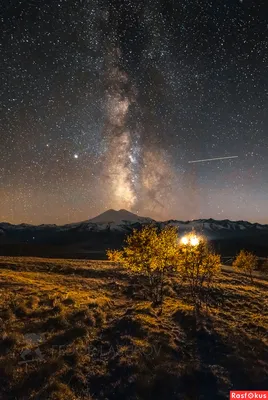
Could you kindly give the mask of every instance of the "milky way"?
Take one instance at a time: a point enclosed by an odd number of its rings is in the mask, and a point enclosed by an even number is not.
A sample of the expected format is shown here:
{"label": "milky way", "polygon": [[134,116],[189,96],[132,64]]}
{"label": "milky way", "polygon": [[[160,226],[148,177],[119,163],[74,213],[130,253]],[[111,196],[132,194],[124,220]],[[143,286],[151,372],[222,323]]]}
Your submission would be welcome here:
{"label": "milky way", "polygon": [[129,84],[128,74],[120,69],[120,65],[119,58],[121,54],[120,48],[108,48],[107,77],[107,84],[106,95],[107,107],[106,111],[107,115],[107,119],[104,131],[104,137],[108,141],[103,168],[103,176],[108,175],[109,179],[105,183],[105,189],[109,194],[111,205],[116,208],[123,208],[132,209],[136,201],[135,183],[134,176],[135,176],[134,165],[133,147],[135,146],[136,135],[127,128],[127,119],[130,105],[136,100],[133,92],[128,88]]}
{"label": "milky way", "polygon": [[[158,219],[226,218],[268,222],[267,206],[268,182],[268,121],[267,117],[268,97],[268,45],[267,6],[264,2],[236,1],[231,2],[183,0],[179,1],[164,0],[130,1],[83,0],[42,1],[6,0],[1,3],[0,14],[2,34],[0,39],[1,51],[2,82],[0,88],[0,220],[16,223],[64,223],[87,219],[109,208],[122,208]],[[188,160],[198,160],[223,157],[213,163],[188,164]],[[237,154],[235,159],[223,158]]]}

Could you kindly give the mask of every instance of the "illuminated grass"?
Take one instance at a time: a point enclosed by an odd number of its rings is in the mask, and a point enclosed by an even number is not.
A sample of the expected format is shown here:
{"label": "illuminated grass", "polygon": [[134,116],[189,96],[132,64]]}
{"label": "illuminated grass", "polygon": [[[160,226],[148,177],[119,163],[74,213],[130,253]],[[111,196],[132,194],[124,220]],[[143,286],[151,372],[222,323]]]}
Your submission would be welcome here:
{"label": "illuminated grass", "polygon": [[[150,399],[192,399],[201,398],[226,399],[230,389],[268,389],[268,353],[267,349],[268,315],[268,282],[257,278],[253,284],[239,275],[231,272],[221,273],[212,296],[213,300],[208,310],[196,321],[189,295],[189,289],[174,278],[170,280],[162,313],[141,295],[142,289],[136,276],[111,263],[74,260],[56,260],[32,258],[2,258],[0,265],[0,398],[7,399],[23,398],[28,399]],[[23,364],[22,354],[25,349],[40,350],[41,359]],[[38,342],[28,340],[37,334]]]}

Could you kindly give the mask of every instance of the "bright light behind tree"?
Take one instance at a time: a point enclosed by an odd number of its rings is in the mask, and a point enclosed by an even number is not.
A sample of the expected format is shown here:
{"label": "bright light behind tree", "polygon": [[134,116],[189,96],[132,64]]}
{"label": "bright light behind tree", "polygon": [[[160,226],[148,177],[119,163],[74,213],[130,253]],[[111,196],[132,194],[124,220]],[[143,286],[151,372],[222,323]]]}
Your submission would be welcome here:
{"label": "bright light behind tree", "polygon": [[183,237],[182,236],[181,242],[183,245],[187,245],[196,246],[199,244],[200,240],[196,235],[195,235],[189,234],[191,235],[187,235]]}
{"label": "bright light behind tree", "polygon": [[193,246],[197,246],[199,243],[199,238],[196,236],[194,236],[190,238],[190,244]]}
{"label": "bright light behind tree", "polygon": [[181,243],[185,245],[187,245],[189,242],[189,240],[187,236],[185,236],[181,239]]}

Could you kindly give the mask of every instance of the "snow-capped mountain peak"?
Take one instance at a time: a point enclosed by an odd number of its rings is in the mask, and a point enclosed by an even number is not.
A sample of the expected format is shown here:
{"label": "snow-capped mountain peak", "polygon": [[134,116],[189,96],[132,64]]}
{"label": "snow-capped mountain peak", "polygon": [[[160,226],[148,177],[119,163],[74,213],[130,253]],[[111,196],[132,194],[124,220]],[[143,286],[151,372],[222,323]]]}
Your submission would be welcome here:
{"label": "snow-capped mountain peak", "polygon": [[153,221],[151,218],[141,217],[138,215],[123,209],[121,209],[117,211],[113,209],[110,209],[90,220],[87,222],[101,224],[107,223],[106,224],[110,223],[117,224],[118,224],[130,221],[133,222],[148,222]]}

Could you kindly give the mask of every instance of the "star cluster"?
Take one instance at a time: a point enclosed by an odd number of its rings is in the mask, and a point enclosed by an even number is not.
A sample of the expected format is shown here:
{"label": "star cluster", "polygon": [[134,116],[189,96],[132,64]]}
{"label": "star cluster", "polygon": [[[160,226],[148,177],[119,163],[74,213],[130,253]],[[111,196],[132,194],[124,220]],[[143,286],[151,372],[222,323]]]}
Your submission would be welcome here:
{"label": "star cluster", "polygon": [[[0,91],[0,220],[15,223],[64,223],[87,219],[109,208],[123,208],[158,219],[228,218],[264,222],[268,223],[267,204],[268,182],[268,80],[268,29],[267,20],[268,6],[265,2],[208,0],[200,2],[193,0],[149,0],[145,1],[115,0],[71,0],[46,1],[4,0],[0,7],[1,30],[0,51],[2,78]],[[239,156],[234,159],[188,165],[189,160],[229,156]]]}

